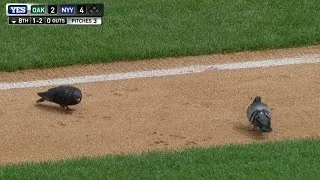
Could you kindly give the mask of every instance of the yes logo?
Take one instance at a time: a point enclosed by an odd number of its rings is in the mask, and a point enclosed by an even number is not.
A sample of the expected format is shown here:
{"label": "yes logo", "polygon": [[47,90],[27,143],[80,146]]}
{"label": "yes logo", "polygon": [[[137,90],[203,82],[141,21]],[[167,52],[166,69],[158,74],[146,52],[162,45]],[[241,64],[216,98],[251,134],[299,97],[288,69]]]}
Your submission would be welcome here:
{"label": "yes logo", "polygon": [[27,14],[27,5],[9,5],[8,8],[8,13],[11,14]]}

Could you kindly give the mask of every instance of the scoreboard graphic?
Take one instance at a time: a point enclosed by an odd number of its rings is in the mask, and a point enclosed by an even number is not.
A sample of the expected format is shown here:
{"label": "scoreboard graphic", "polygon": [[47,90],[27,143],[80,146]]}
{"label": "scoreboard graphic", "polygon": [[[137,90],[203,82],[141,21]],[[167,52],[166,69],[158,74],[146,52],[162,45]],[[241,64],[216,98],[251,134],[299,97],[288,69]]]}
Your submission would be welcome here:
{"label": "scoreboard graphic", "polygon": [[102,25],[102,18],[104,15],[104,4],[41,4],[19,3],[7,3],[6,6],[6,13],[8,17],[8,24],[11,25]]}

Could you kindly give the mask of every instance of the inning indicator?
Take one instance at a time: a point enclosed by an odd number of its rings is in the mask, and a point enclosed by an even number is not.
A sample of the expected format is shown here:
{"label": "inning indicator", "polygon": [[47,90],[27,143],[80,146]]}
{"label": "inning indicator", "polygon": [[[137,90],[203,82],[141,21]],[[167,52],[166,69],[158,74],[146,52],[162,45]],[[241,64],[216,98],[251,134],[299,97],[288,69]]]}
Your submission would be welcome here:
{"label": "inning indicator", "polygon": [[6,5],[6,11],[8,18],[8,24],[13,25],[59,25],[102,25],[102,18],[104,15],[104,4],[41,4],[19,3],[10,3]]}

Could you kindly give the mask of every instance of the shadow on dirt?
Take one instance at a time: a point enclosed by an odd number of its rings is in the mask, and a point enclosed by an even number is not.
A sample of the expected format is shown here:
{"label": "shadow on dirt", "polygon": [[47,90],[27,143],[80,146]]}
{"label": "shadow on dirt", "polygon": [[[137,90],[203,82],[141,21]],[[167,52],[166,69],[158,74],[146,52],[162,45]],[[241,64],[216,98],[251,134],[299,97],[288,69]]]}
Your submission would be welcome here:
{"label": "shadow on dirt", "polygon": [[256,128],[256,130],[252,130],[253,128],[253,126],[249,124],[244,124],[238,123],[233,125],[233,129],[250,138],[254,140],[265,140],[267,139],[267,135],[266,133],[262,133],[259,129],[260,128]]}
{"label": "shadow on dirt", "polygon": [[73,109],[69,110],[65,110],[59,106],[52,105],[42,104],[35,104],[36,107],[43,110],[53,113],[66,114],[72,114],[74,110]]}

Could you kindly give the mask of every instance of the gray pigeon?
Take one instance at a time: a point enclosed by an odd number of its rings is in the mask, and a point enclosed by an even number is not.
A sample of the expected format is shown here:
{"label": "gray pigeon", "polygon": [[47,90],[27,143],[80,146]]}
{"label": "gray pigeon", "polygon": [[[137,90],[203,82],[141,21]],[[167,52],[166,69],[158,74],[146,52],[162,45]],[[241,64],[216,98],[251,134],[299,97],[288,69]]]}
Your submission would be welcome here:
{"label": "gray pigeon", "polygon": [[49,90],[45,92],[41,92],[37,93],[41,98],[40,99],[36,101],[38,103],[46,101],[53,102],[60,105],[60,106],[66,110],[70,110],[71,109],[67,106],[70,105],[75,105],[81,102],[82,96],[81,90],[77,88],[72,86],[64,85],[65,86],[60,86],[48,89]]}
{"label": "gray pigeon", "polygon": [[262,132],[272,132],[271,123],[271,112],[269,106],[261,102],[261,98],[260,96],[256,96],[253,101],[251,105],[248,107],[247,112],[247,117],[250,123],[254,125],[253,129],[254,131],[256,127],[259,127]]}

